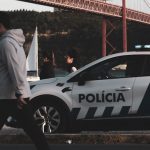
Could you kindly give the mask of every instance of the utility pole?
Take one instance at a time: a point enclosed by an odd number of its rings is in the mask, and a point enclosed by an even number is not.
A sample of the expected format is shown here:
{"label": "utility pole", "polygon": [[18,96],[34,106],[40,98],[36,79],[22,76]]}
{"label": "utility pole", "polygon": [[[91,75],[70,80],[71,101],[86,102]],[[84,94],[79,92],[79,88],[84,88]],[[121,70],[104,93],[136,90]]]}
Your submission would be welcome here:
{"label": "utility pole", "polygon": [[[107,28],[107,24],[105,16],[102,16],[102,57],[106,56],[107,55],[106,50],[106,42],[107,44],[106,39],[106,34],[107,30],[106,32]],[[102,0],[105,2],[106,2],[106,0]]]}
{"label": "utility pole", "polygon": [[126,0],[122,0],[122,15],[123,27],[122,25],[123,29],[123,51],[126,52],[127,52],[127,28],[126,15]]}

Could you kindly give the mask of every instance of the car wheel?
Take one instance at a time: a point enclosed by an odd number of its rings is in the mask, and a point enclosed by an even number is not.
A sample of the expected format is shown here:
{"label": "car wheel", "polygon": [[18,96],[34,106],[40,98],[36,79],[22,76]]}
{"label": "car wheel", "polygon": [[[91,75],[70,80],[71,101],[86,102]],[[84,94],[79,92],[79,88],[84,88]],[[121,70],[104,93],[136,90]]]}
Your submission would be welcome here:
{"label": "car wheel", "polygon": [[57,105],[53,104],[40,104],[34,111],[34,117],[37,123],[37,124],[45,134],[56,133],[65,132],[66,128],[66,117],[67,119],[66,114],[61,108],[60,110],[61,106],[58,107]]}

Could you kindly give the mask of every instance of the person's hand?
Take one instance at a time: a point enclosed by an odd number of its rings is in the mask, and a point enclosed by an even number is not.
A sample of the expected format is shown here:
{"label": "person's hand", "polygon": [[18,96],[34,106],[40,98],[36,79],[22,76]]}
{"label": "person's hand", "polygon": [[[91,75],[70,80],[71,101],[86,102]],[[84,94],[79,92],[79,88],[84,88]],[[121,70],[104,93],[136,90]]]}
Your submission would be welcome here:
{"label": "person's hand", "polygon": [[24,105],[28,104],[27,103],[24,99],[22,95],[18,97],[17,100],[17,107],[20,109],[22,109]]}

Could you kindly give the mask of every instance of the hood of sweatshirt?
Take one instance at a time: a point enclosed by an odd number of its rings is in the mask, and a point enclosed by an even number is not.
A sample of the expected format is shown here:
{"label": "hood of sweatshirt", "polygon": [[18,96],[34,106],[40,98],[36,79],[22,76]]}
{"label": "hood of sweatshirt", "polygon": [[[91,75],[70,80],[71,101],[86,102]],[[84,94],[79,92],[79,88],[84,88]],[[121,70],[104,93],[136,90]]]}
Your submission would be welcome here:
{"label": "hood of sweatshirt", "polygon": [[23,33],[23,30],[21,29],[10,29],[12,30],[7,30],[1,37],[1,38],[5,38],[8,37],[13,38],[20,46],[24,46],[23,45],[25,41],[25,37]]}

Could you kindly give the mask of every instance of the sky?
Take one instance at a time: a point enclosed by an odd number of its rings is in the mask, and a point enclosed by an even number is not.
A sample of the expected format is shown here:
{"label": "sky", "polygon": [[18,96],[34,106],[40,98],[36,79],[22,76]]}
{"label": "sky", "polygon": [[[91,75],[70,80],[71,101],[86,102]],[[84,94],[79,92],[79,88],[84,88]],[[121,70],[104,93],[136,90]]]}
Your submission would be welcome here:
{"label": "sky", "polygon": [[[5,11],[12,10],[18,10],[22,9],[29,10],[33,10],[41,12],[42,11],[53,11],[53,8],[51,7],[35,4],[24,2],[19,1],[15,0],[0,0],[0,10],[7,10]],[[150,14],[150,0],[126,0],[127,6],[127,8],[133,9],[144,12]],[[118,5],[122,5],[122,0],[107,0],[107,2]]]}
{"label": "sky", "polygon": [[[150,14],[150,0],[126,0],[126,4],[127,8],[128,8],[139,11],[149,14]],[[122,6],[122,0],[107,0],[107,2],[118,5]]]}
{"label": "sky", "polygon": [[0,0],[0,11],[17,10],[23,9],[28,10],[32,10],[40,12],[43,11],[53,11],[53,8],[51,7],[41,5],[29,3],[15,0]]}

